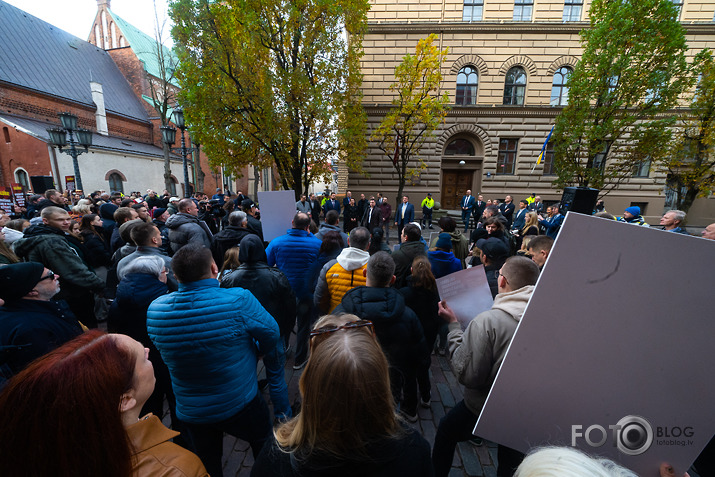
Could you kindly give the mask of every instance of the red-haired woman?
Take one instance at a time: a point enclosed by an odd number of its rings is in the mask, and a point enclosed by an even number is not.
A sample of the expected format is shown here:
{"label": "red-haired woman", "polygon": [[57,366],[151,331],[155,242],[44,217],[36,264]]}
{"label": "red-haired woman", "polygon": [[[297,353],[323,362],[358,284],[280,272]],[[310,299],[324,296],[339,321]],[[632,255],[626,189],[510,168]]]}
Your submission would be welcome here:
{"label": "red-haired woman", "polygon": [[91,330],[31,363],[27,368],[10,380],[0,396],[0,459],[3,475],[128,477],[133,476],[168,475],[205,476],[206,472],[197,456],[168,441],[178,434],[163,426],[159,418],[150,414],[139,420],[140,408],[153,391],[155,381],[152,364],[147,358],[149,350],[127,336]]}

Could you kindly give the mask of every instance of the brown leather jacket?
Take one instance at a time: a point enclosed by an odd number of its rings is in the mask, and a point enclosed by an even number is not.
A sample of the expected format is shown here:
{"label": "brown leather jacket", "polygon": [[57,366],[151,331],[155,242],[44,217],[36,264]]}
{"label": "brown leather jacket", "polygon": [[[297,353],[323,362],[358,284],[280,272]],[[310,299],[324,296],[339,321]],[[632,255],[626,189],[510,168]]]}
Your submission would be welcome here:
{"label": "brown leather jacket", "polygon": [[205,477],[209,475],[198,457],[191,452],[169,441],[180,433],[166,428],[156,415],[149,414],[136,423],[126,428],[127,433],[132,446],[133,462],[133,476],[138,477],[150,476],[155,477]]}

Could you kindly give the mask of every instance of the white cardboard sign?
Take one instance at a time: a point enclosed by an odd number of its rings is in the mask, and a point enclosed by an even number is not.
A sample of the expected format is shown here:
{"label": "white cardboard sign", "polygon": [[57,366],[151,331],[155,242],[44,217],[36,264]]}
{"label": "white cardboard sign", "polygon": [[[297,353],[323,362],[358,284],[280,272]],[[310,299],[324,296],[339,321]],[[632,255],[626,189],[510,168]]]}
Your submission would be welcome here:
{"label": "white cardboard sign", "polygon": [[261,214],[261,222],[263,230],[264,239],[267,243],[279,236],[284,235],[288,229],[292,228],[292,220],[297,211],[295,205],[295,193],[291,190],[283,190],[279,191],[270,191],[258,192],[258,198]]}
{"label": "white cardboard sign", "polygon": [[590,454],[608,457],[643,476],[657,476],[660,463],[670,462],[678,476],[684,473],[715,433],[715,363],[713,293],[715,282],[715,241],[576,214],[569,213],[548,259],[475,428],[475,434],[523,452],[539,445],[575,445]]}
{"label": "white cardboard sign", "polygon": [[493,300],[484,269],[484,265],[480,265],[449,274],[436,280],[440,299],[448,304],[455,313],[462,329],[465,329],[469,322],[480,313],[491,308]]}

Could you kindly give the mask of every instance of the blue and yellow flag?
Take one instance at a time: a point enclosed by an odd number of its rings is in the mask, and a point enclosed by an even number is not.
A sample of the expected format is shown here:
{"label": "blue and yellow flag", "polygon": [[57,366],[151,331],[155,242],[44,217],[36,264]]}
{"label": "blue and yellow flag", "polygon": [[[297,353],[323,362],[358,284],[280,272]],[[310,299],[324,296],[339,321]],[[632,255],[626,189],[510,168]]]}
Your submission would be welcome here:
{"label": "blue and yellow flag", "polygon": [[547,146],[554,129],[554,127],[553,126],[547,137],[543,145],[540,153],[537,159],[536,164],[541,164],[542,161],[544,157]]}

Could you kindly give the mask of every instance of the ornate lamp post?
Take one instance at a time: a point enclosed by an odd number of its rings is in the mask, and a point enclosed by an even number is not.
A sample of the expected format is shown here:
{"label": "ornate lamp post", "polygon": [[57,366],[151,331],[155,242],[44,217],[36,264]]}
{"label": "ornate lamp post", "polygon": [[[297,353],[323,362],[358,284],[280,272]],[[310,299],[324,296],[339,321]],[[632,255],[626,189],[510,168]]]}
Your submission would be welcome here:
{"label": "ornate lamp post", "polygon": [[[77,127],[78,120],[77,116],[68,112],[61,112],[59,115],[63,128],[51,128],[46,130],[49,134],[51,143],[54,147],[58,147],[60,152],[68,154],[72,157],[74,170],[76,190],[84,190],[83,187],[77,157],[83,153],[88,152],[88,148],[92,145],[92,131]],[[66,133],[69,133],[69,149],[63,149],[67,144]],[[76,149],[77,144],[85,149],[83,150]],[[77,140],[74,139],[74,132],[77,136]]]}
{"label": "ornate lamp post", "polygon": [[182,156],[185,191],[184,195],[186,198],[190,197],[189,188],[189,181],[187,159],[187,154],[196,150],[192,147],[186,147],[184,134],[186,127],[184,119],[183,110],[179,108],[175,108],[173,114],[173,122],[181,131],[181,147],[177,148],[173,148],[176,138],[176,128],[167,125],[161,127],[162,138],[165,144],[167,144],[173,152],[178,152]]}

